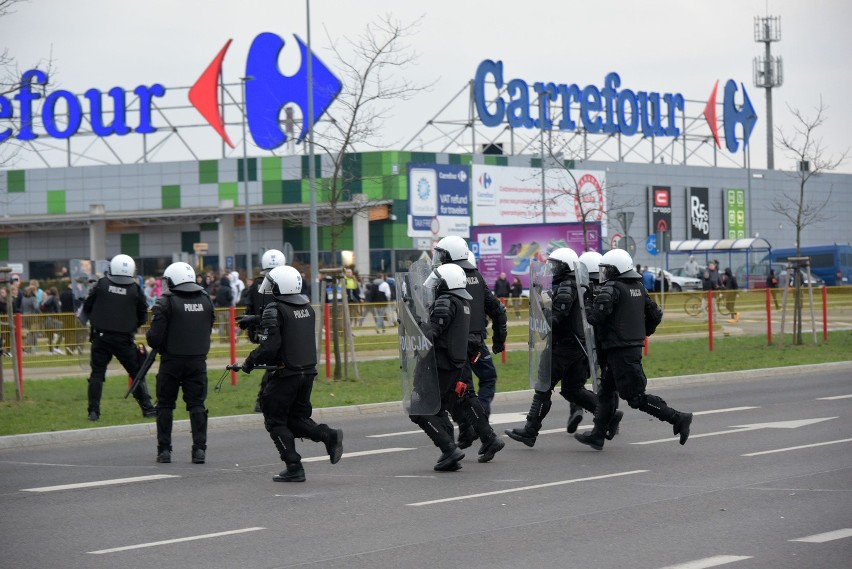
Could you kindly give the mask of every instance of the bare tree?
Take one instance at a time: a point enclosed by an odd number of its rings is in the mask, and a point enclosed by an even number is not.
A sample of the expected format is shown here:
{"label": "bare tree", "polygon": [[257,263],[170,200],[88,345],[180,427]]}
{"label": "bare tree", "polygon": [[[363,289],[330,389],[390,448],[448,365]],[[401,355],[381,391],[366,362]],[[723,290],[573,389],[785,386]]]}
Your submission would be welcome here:
{"label": "bare tree", "polygon": [[[3,48],[0,52],[0,96],[7,96],[17,92],[21,86],[21,78],[22,70],[8,48]],[[14,163],[21,148],[20,142],[12,136],[0,143],[0,167],[6,167]],[[46,91],[52,73],[52,56],[37,62],[26,69],[38,68],[48,75],[48,83],[40,87]],[[0,18],[6,18],[14,14],[14,5],[30,0],[0,0]]]}
{"label": "bare tree", "polygon": [[[821,97],[819,104],[815,109],[815,116],[811,117],[805,115],[798,109],[787,106],[795,119],[792,133],[785,132],[781,127],[777,128],[779,144],[796,164],[796,170],[788,174],[798,181],[798,192],[794,194],[784,193],[771,202],[770,209],[787,219],[795,228],[796,257],[800,256],[802,231],[810,224],[830,218],[826,210],[831,197],[831,190],[825,198],[810,199],[806,194],[807,183],[813,178],[835,169],[845,161],[849,150],[845,150],[839,157],[828,156],[821,138],[816,135],[816,131],[827,119],[825,106]],[[794,344],[802,344],[802,307],[801,274],[800,270],[794,270],[795,299],[794,308]]]}
{"label": "bare tree", "polygon": [[[339,39],[329,38],[343,85],[322,131],[316,133],[318,146],[331,158],[332,170],[317,194],[330,206],[327,221],[330,233],[331,257],[335,260],[338,247],[338,241],[349,219],[373,205],[367,200],[353,206],[352,186],[358,181],[349,166],[352,153],[365,148],[376,148],[379,142],[378,135],[389,114],[391,104],[407,99],[430,86],[411,82],[404,77],[404,72],[417,61],[418,55],[405,41],[416,32],[419,21],[406,25],[387,14],[367,26],[361,34],[354,38],[344,37]],[[334,379],[340,379],[341,374],[337,324],[339,318],[333,318],[334,372]],[[338,308],[336,293],[333,297],[332,310],[336,316]]]}

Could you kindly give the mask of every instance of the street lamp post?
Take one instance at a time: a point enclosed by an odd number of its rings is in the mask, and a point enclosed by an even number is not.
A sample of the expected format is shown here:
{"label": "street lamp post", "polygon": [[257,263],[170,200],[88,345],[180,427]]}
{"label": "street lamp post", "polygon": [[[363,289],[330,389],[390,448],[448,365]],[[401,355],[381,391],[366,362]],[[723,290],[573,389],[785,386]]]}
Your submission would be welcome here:
{"label": "street lamp post", "polygon": [[[317,277],[319,273],[318,244],[318,227],[316,197],[315,160],[314,153],[313,122],[313,90],[312,59],[309,55],[307,59],[307,114],[309,157],[309,163],[308,167],[309,175],[310,210],[309,219],[310,254],[311,272],[311,297],[313,302],[319,302],[319,283]],[[310,0],[306,0],[307,28],[307,50],[308,54],[312,53],[311,48]]]}
{"label": "street lamp post", "polygon": [[252,250],[251,227],[249,203],[248,174],[247,151],[247,141],[246,124],[247,120],[246,107],[246,82],[254,78],[251,77],[242,77],[241,80],[243,108],[242,134],[243,142],[243,164],[242,171],[243,175],[244,197],[244,205],[245,227],[247,247],[246,266],[246,278],[251,278],[252,274]]}

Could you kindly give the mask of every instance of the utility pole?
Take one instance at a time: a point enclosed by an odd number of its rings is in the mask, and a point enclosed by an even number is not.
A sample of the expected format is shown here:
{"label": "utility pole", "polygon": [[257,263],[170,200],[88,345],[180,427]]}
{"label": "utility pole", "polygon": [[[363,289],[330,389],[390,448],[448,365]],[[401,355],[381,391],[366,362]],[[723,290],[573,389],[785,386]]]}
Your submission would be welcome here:
{"label": "utility pole", "polygon": [[781,37],[780,24],[780,17],[765,16],[767,17],[755,17],[754,24],[754,38],[756,42],[765,44],[765,52],[764,56],[755,57],[753,62],[754,82],[755,86],[766,89],[767,169],[774,170],[774,148],[773,125],[772,88],[781,86],[783,82],[783,64],[780,56],[775,57],[771,56],[771,43],[780,41]]}

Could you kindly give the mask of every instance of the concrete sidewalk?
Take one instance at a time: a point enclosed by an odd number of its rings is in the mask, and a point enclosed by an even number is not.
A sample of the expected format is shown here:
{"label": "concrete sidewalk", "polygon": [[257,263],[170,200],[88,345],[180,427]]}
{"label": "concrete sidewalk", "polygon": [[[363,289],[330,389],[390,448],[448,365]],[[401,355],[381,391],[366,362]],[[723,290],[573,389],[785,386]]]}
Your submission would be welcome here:
{"label": "concrete sidewalk", "polygon": [[[139,424],[28,434],[4,436],[0,437],[0,450],[5,449],[69,443],[122,439],[129,437],[156,437],[156,424],[151,421]],[[757,375],[773,374],[777,378],[830,371],[848,371],[852,378],[852,361],[797,366],[682,376],[649,379],[650,388],[725,381],[745,381]],[[379,403],[314,409],[313,418],[319,422],[345,417],[392,413],[403,414],[401,402]],[[248,414],[220,417],[210,417],[209,428],[212,433],[221,427],[252,425],[263,430],[263,419],[261,414]],[[496,393],[495,402],[514,402],[528,404],[531,397],[531,390]],[[174,432],[190,432],[188,419],[174,422]]]}

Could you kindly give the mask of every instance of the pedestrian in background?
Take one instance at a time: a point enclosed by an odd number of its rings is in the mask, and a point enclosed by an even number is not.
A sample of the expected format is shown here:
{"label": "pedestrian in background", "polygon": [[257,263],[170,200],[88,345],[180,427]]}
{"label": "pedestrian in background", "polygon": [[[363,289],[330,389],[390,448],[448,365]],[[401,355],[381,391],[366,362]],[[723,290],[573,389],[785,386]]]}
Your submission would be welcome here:
{"label": "pedestrian in background", "polygon": [[766,287],[770,289],[772,298],[776,309],[780,309],[780,305],[778,299],[778,294],[779,280],[775,273],[775,269],[769,269],[769,273],[767,277],[766,283]]}
{"label": "pedestrian in background", "polygon": [[516,315],[516,319],[520,320],[521,316],[521,310],[520,312],[521,302],[521,296],[523,291],[523,287],[521,282],[518,277],[514,277],[513,281],[511,286],[510,295],[512,299],[512,304],[514,311]]}

